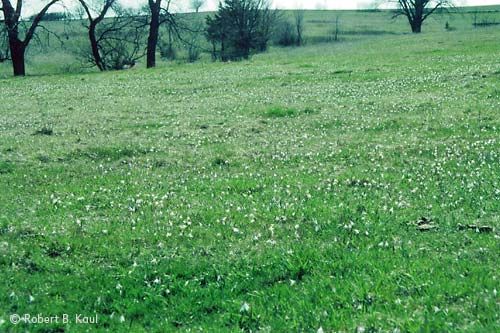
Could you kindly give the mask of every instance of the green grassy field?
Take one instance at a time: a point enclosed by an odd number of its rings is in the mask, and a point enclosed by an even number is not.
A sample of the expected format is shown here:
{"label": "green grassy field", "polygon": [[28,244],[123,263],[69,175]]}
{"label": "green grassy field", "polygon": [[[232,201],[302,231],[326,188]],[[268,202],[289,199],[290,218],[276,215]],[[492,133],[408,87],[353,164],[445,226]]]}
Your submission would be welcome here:
{"label": "green grassy field", "polygon": [[[401,35],[409,34],[411,30],[405,17],[392,18],[394,13],[385,10],[377,11],[349,11],[311,10],[304,12],[304,37],[306,45],[313,46],[319,43],[334,42],[336,34],[339,42],[361,41],[377,37]],[[36,75],[78,73],[93,72],[97,69],[90,69],[87,60],[85,49],[89,50],[85,21],[76,20],[67,23],[55,22],[44,22],[45,29],[39,29],[39,34],[28,49],[27,60],[27,74]],[[457,8],[449,12],[441,12],[433,15],[424,23],[423,32],[428,33],[446,33],[446,22],[449,30],[465,32],[475,31],[484,29],[474,27],[473,23],[491,22],[500,25],[500,5],[495,6],[471,7]],[[206,16],[213,13],[201,13],[197,15],[187,14],[181,14],[179,19],[182,24],[197,30],[204,21]],[[187,53],[186,46],[177,41],[174,47],[178,56],[175,61],[162,61],[158,59],[158,66],[168,66],[186,63]],[[205,40],[204,36],[200,36],[198,42],[201,49],[205,51],[201,56],[201,62],[211,62],[210,51],[211,47]],[[9,63],[0,63],[0,78],[7,78],[12,76],[12,69]],[[281,19],[294,23],[294,11],[283,11],[280,15]],[[160,38],[163,42],[167,41],[167,31],[162,31]],[[193,40],[185,32],[183,37],[187,40]],[[144,58],[137,65],[145,67]],[[272,40],[278,39],[275,35]],[[52,32],[60,37],[55,37]]]}
{"label": "green grassy field", "polygon": [[[241,63],[172,64],[155,70],[135,69],[123,72],[0,78],[0,332],[494,332],[500,329],[499,311],[500,141],[500,26],[482,29],[432,30],[421,35],[385,34],[295,49],[275,49]],[[98,315],[98,324],[10,324],[9,315]]]}

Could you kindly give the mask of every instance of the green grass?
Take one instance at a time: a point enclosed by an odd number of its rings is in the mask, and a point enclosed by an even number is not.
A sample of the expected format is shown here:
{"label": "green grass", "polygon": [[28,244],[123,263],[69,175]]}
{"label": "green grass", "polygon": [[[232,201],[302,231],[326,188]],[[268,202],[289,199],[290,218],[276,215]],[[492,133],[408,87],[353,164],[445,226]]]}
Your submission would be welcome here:
{"label": "green grass", "polygon": [[276,107],[272,107],[268,109],[267,109],[265,113],[266,117],[273,118],[288,117],[292,117],[298,115],[298,110],[291,108]]}
{"label": "green grass", "polygon": [[[174,65],[154,70],[137,69],[123,72],[43,76],[0,79],[0,331],[10,332],[250,332],[332,332],[392,332],[494,332],[500,330],[498,288],[500,205],[499,27],[472,30],[432,31],[419,35],[386,35],[295,49],[274,49],[243,63]],[[10,325],[10,314],[99,315],[99,324]],[[458,227],[469,224],[492,226],[494,231],[482,233]],[[435,228],[426,232],[418,230],[417,221],[427,218]]]}
{"label": "green grass", "polygon": [[[304,40],[307,45],[315,45],[321,43],[335,42],[336,31],[338,22],[337,42],[350,42],[383,37],[397,36],[409,34],[410,30],[407,20],[403,17],[393,18],[393,12],[385,10],[373,11],[366,10],[362,11],[344,10],[339,11],[327,10],[307,10],[304,17]],[[37,40],[30,45],[27,54],[27,73],[33,75],[80,73],[96,71],[90,68],[84,50],[90,50],[85,25],[79,20],[67,22],[45,22],[44,27],[60,36],[59,40],[45,30],[40,30]],[[445,29],[447,23],[451,31],[462,32],[480,31],[486,29],[498,30],[498,26],[484,27],[474,27],[473,23],[490,22],[500,22],[500,5],[476,7],[458,7],[448,12],[444,11],[436,13],[424,22],[423,33],[439,33],[452,32]],[[175,45],[177,59],[172,62],[160,59],[158,54],[158,67],[171,66],[186,63],[187,55],[186,47],[177,41]],[[192,24],[196,26],[203,22],[206,16],[213,13],[200,13],[198,14],[181,14],[180,18],[184,24]],[[11,77],[12,69],[8,62],[0,63],[0,78]],[[210,46],[202,35],[199,39],[202,50],[212,50]],[[282,18],[294,22],[294,16],[293,11],[283,11]],[[201,61],[209,63],[212,56],[208,53],[202,53]],[[159,37],[166,43],[167,33],[163,30]],[[145,67],[144,59],[140,59],[137,66]],[[184,40],[191,40],[193,36],[184,36]]]}

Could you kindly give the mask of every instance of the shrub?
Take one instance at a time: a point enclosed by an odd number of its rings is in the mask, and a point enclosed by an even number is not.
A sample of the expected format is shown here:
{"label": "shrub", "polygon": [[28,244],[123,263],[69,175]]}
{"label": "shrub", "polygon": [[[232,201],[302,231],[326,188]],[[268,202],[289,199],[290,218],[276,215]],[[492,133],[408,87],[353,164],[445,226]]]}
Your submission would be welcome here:
{"label": "shrub", "polygon": [[111,50],[105,59],[110,69],[119,70],[131,68],[135,65],[135,61],[134,56],[128,49],[126,44],[120,41],[117,41],[115,46],[111,48]]}
{"label": "shrub", "polygon": [[190,43],[187,47],[187,53],[188,51],[187,60],[189,63],[193,63],[200,59],[200,50],[198,46],[191,44]]}
{"label": "shrub", "polygon": [[270,9],[267,2],[258,0],[225,0],[219,4],[219,8],[217,12],[213,17],[208,16],[206,20],[206,38],[212,45],[213,50],[212,55],[214,59],[219,59],[223,61],[247,59],[253,53],[265,51],[271,34],[271,28],[274,24],[276,12]]}
{"label": "shrub", "polygon": [[177,59],[177,52],[173,44],[174,43],[161,43],[160,46],[160,55],[163,59],[170,60],[172,61]]}
{"label": "shrub", "polygon": [[275,36],[274,41],[277,45],[283,46],[285,47],[295,45],[297,44],[297,35],[295,31],[294,26],[288,21],[281,21],[277,27],[276,28]]}

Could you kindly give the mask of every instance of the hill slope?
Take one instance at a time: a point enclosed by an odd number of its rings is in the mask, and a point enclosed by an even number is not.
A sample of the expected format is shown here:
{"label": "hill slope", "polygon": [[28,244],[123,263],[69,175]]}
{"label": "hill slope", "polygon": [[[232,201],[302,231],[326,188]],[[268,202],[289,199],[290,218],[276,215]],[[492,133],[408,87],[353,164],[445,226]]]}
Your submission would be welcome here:
{"label": "hill slope", "polygon": [[0,80],[2,93],[0,115],[0,315],[0,330],[45,332],[49,330],[83,332],[89,329],[88,324],[12,325],[7,321],[10,314],[99,315],[98,323],[90,326],[91,331],[171,332],[233,332],[237,331],[290,332],[340,331],[391,332],[492,332],[498,330],[498,278],[499,176],[500,76],[498,28],[473,31],[438,32],[421,35],[380,36],[362,41],[320,45],[294,50],[279,49],[243,63],[178,65],[150,71],[140,69],[116,73],[48,76]]}

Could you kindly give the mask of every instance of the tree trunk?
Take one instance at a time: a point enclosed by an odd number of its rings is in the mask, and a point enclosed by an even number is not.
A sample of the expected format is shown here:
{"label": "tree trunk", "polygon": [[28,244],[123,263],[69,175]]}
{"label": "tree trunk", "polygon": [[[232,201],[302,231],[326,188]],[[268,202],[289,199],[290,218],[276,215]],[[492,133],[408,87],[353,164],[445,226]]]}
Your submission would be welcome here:
{"label": "tree trunk", "polygon": [[421,33],[422,22],[417,21],[412,24],[412,32],[415,33]]}
{"label": "tree trunk", "polygon": [[221,47],[220,54],[221,60],[222,62],[226,62],[228,60],[225,52],[225,39],[223,38],[221,38]]}
{"label": "tree trunk", "polygon": [[150,7],[151,11],[151,17],[147,47],[147,68],[152,68],[156,66],[156,51],[159,37],[160,17],[160,5],[158,4]]}
{"label": "tree trunk", "polygon": [[[58,2],[60,0],[52,0],[45,5],[34,17],[30,25],[28,25],[21,35],[18,28],[24,25],[24,22],[21,22],[21,14],[23,6],[23,1],[20,0],[16,1],[16,7],[15,9],[10,1],[2,0],[0,3],[0,11],[2,14],[2,20],[0,20],[0,24],[5,25],[8,35],[8,41],[13,68],[14,76],[25,76],[25,57],[26,49],[34,35],[35,31],[43,17],[51,6]],[[24,36],[24,40],[20,40],[20,35]]]}
{"label": "tree trunk", "polygon": [[244,60],[248,60],[250,56],[250,46],[246,45],[245,45],[243,50],[242,52],[242,56]]}
{"label": "tree trunk", "polygon": [[94,59],[95,64],[101,72],[105,70],[101,57],[99,50],[98,43],[96,37],[96,25],[95,21],[90,24],[88,33],[91,46],[91,49],[92,55]]}
{"label": "tree trunk", "polygon": [[411,26],[412,26],[412,32],[415,33],[421,33],[421,30],[424,19],[424,2],[422,1],[417,1],[415,5],[415,11]]}
{"label": "tree trunk", "polygon": [[9,41],[10,50],[13,67],[14,76],[25,76],[25,52],[26,48],[23,42],[17,39],[14,39]]}
{"label": "tree trunk", "polygon": [[216,61],[217,60],[217,56],[216,43],[215,41],[212,41],[212,61]]}

